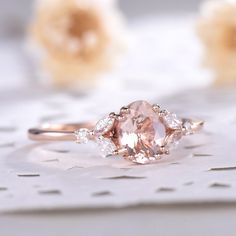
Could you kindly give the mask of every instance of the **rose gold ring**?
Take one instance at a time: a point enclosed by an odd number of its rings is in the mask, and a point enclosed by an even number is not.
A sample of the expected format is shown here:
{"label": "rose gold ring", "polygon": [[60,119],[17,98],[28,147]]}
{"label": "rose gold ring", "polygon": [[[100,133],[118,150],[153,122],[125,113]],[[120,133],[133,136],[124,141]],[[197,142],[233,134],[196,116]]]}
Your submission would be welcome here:
{"label": "rose gold ring", "polygon": [[75,141],[78,143],[86,143],[91,140],[96,142],[99,146],[104,157],[118,155],[122,155],[125,159],[142,164],[158,160],[165,154],[169,154],[169,150],[178,143],[183,136],[193,134],[201,129],[204,123],[203,121],[184,118],[178,118],[177,115],[166,110],[162,110],[159,105],[152,105],[145,101],[135,101],[129,105],[121,108],[119,114],[112,113],[95,123],[89,123],[67,124],[63,125],[59,124],[50,125],[46,124],[39,128],[28,129],[28,135],[30,139],[38,141]]}

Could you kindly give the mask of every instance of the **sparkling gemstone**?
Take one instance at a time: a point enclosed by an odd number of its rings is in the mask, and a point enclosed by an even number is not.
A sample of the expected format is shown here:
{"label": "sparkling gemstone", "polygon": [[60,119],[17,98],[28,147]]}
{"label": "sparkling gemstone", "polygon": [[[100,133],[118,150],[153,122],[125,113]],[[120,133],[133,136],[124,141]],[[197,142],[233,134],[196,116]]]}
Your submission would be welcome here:
{"label": "sparkling gemstone", "polygon": [[180,131],[176,131],[174,132],[170,135],[168,137],[167,141],[167,145],[169,149],[175,149],[177,147],[182,136],[182,132]]}
{"label": "sparkling gemstone", "polygon": [[187,120],[183,123],[183,126],[185,130],[185,135],[193,134],[194,133],[192,129],[192,122]]}
{"label": "sparkling gemstone", "polygon": [[116,149],[116,147],[114,143],[109,139],[102,136],[101,136],[97,138],[96,141],[101,152],[104,157],[106,157],[112,154]]}
{"label": "sparkling gemstone", "polygon": [[108,116],[106,117],[105,117],[97,122],[96,126],[95,127],[94,131],[96,135],[102,135],[109,131],[112,127],[114,123],[114,118]]}
{"label": "sparkling gemstone", "polygon": [[166,126],[161,120],[158,114],[153,110],[152,105],[145,101],[137,101],[128,105],[129,113],[125,115],[124,119],[120,120],[115,126],[115,135],[114,142],[119,146],[117,147],[124,149],[125,147],[128,151],[128,155],[134,157],[134,161],[141,163],[143,163],[143,161],[147,162],[147,160],[153,160],[154,156],[159,153],[160,147],[165,145],[165,140],[167,133]]}
{"label": "sparkling gemstone", "polygon": [[76,131],[75,130],[75,135],[77,139],[77,142],[80,143],[87,143],[89,139],[88,136],[89,138],[89,130],[85,128],[82,128],[80,129]]}
{"label": "sparkling gemstone", "polygon": [[172,129],[181,129],[182,125],[182,123],[180,119],[179,119],[175,113],[170,113],[168,112],[163,118],[164,121],[167,126],[168,127]]}
{"label": "sparkling gemstone", "polygon": [[144,164],[148,163],[152,161],[156,161],[156,158],[154,157],[147,157],[144,155],[140,153],[138,154],[136,154],[132,160],[132,161],[140,164]]}

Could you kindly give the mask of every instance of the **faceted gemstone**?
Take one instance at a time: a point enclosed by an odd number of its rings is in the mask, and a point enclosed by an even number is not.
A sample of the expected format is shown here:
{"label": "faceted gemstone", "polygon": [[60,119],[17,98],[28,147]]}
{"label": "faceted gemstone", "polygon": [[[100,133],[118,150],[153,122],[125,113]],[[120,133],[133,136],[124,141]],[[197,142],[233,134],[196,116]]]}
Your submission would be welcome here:
{"label": "faceted gemstone", "polygon": [[119,148],[127,148],[129,156],[138,157],[134,161],[141,163],[145,160],[148,159],[152,160],[159,151],[161,146],[165,146],[165,139],[167,132],[165,125],[161,120],[158,114],[153,111],[152,105],[145,101],[137,101],[132,103],[128,106],[129,110],[129,113],[125,115],[125,117],[115,125],[115,138],[114,142],[118,145]]}
{"label": "faceted gemstone", "polygon": [[176,130],[176,131],[173,132],[173,133],[168,136],[167,143],[167,147],[170,149],[174,149],[178,146],[179,142],[182,137],[182,135],[183,135],[181,131]]}
{"label": "faceted gemstone", "polygon": [[164,121],[169,128],[174,129],[181,129],[182,125],[182,123],[180,119],[179,119],[175,113],[170,113],[168,112],[163,118]]}
{"label": "faceted gemstone", "polygon": [[184,120],[183,126],[185,130],[185,135],[189,135],[194,133],[192,127],[192,122],[190,120],[186,120],[185,122]]}
{"label": "faceted gemstone", "polygon": [[112,118],[108,116],[106,117],[102,118],[104,119],[99,120],[95,126],[95,127],[94,131],[96,135],[101,135],[109,131],[112,127],[114,122],[114,118]]}
{"label": "faceted gemstone", "polygon": [[78,143],[84,143],[84,144],[88,142],[89,138],[88,139],[89,134],[89,130],[85,128],[82,128],[80,129],[76,131],[75,130],[75,135]]}
{"label": "faceted gemstone", "polygon": [[101,136],[97,138],[96,141],[101,152],[104,157],[106,157],[112,154],[116,149],[116,147],[114,143],[109,139],[102,136]]}

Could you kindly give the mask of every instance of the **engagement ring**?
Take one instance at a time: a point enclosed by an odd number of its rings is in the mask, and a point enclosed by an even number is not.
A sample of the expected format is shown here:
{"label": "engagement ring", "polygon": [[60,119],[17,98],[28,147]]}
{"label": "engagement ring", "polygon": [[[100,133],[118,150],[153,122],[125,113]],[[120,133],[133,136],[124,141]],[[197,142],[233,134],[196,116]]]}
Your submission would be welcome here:
{"label": "engagement ring", "polygon": [[30,139],[40,141],[75,141],[78,143],[86,143],[89,141],[94,141],[98,144],[103,155],[106,157],[119,155],[133,162],[143,164],[155,161],[159,159],[164,155],[168,154],[172,147],[176,146],[182,137],[188,135],[193,134],[201,129],[204,123],[203,121],[184,118],[179,118],[177,115],[166,110],[162,110],[159,105],[152,105],[145,101],[136,101],[126,106],[121,108],[119,114],[112,113],[100,120],[95,124],[91,123],[65,124],[64,125],[58,124],[46,124],[39,128],[28,129],[28,134]]}

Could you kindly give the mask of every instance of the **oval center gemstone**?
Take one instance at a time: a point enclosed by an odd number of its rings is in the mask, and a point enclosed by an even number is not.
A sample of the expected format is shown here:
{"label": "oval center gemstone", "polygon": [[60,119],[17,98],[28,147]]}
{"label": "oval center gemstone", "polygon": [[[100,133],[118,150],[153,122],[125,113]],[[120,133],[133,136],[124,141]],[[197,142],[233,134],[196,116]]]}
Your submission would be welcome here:
{"label": "oval center gemstone", "polygon": [[166,126],[162,123],[158,114],[154,112],[151,105],[145,101],[137,101],[132,103],[128,106],[129,110],[129,114],[126,114],[124,120],[119,121],[116,126],[116,142],[120,148],[127,148],[129,155],[132,156],[142,155],[147,158],[152,157],[157,154],[160,147],[164,145],[166,134]]}

